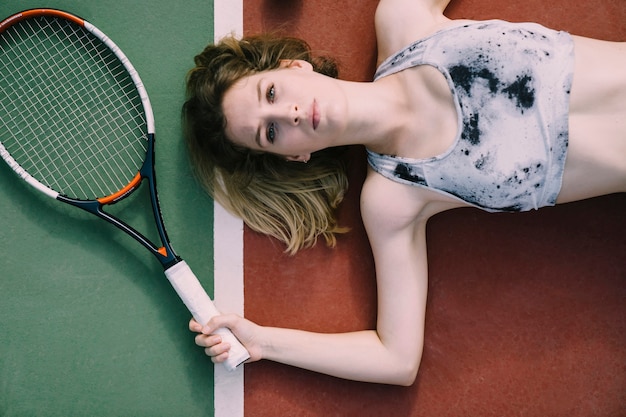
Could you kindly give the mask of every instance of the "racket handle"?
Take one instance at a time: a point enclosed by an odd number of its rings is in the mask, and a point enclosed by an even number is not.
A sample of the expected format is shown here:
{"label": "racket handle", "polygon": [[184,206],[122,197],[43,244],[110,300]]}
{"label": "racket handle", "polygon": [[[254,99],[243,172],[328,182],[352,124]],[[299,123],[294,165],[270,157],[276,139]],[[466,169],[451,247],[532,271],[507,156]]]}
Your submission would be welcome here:
{"label": "racket handle", "polygon": [[[172,285],[197,322],[203,325],[207,323],[212,317],[220,314],[195,275],[185,261],[181,261],[165,271],[165,274]],[[226,328],[220,328],[215,333],[220,335],[223,341],[228,342],[231,346],[228,359],[224,363],[225,367],[231,371],[250,357],[248,352],[230,330]]]}

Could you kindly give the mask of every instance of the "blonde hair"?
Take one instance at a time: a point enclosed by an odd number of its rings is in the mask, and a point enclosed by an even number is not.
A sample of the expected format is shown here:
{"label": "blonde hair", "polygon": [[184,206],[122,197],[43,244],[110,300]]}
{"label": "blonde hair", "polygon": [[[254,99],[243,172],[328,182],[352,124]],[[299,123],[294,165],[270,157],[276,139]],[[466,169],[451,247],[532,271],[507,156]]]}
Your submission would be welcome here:
{"label": "blonde hair", "polygon": [[243,77],[259,72],[278,68],[281,60],[302,59],[311,63],[316,71],[333,77],[337,77],[337,65],[333,60],[323,57],[312,57],[308,44],[301,39],[264,35],[237,39],[228,36],[216,44],[207,46],[195,59],[195,66],[187,75],[187,100],[183,107],[183,124],[191,162],[200,181],[214,199],[230,212],[239,217],[253,230],[275,237],[287,245],[286,251],[292,255],[300,249],[314,245],[321,234],[329,247],[336,244],[335,234],[348,231],[337,224],[335,210],[344,197],[348,184],[342,148],[330,148],[314,153],[307,164],[290,162],[274,154],[258,152],[236,145],[227,138],[225,133],[226,121],[221,105],[224,94],[234,83]]}

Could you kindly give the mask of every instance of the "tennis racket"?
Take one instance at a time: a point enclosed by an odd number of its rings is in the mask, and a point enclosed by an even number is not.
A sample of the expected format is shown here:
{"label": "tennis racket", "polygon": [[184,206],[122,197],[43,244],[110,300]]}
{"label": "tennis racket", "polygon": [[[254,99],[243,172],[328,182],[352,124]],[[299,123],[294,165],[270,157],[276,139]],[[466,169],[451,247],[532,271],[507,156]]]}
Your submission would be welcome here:
{"label": "tennis racket", "polygon": [[[38,191],[60,202],[85,210],[114,225],[135,239],[159,260],[169,281],[198,323],[204,323],[219,313],[190,268],[172,249],[165,230],[157,196],[154,163],[154,117],[147,93],[137,72],[119,47],[98,29],[88,22],[67,12],[50,9],[32,9],[15,14],[0,22],[0,154],[5,162],[25,181]],[[126,198],[145,180],[149,189],[153,216],[161,243],[156,245],[122,220],[104,211],[104,207]],[[217,332],[232,346],[226,366],[230,371],[249,358],[248,352],[228,329],[221,329]]]}

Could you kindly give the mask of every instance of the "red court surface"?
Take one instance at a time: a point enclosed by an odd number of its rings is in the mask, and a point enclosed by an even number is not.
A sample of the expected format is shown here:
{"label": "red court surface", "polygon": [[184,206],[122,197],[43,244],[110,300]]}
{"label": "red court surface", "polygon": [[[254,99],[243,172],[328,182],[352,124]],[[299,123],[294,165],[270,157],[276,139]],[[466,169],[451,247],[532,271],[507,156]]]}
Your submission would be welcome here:
{"label": "red court surface", "polygon": [[[525,416],[626,417],[626,194],[620,194],[523,214],[487,214],[474,209],[460,209],[435,216],[428,225],[429,285],[424,356],[416,383],[409,388],[346,381],[270,362],[249,363],[245,368],[245,412],[247,416]],[[340,220],[353,231],[339,239],[337,249],[326,249],[323,244],[289,258],[279,243],[246,229],[244,234],[245,316],[263,325],[290,327],[322,332],[338,332],[374,328],[376,299],[372,256],[358,214],[359,189],[366,169],[362,148],[351,150],[351,190],[340,212]],[[244,30],[246,34],[278,30],[307,39],[315,50],[339,58],[341,78],[360,81],[371,80],[375,69],[375,41],[373,17],[377,1],[324,0],[314,1],[245,0],[244,5]],[[513,21],[533,21],[576,34],[612,40],[626,41],[626,2],[622,0],[594,0],[586,2],[530,0],[525,1],[453,0],[446,14],[450,17],[477,19],[500,18]]]}

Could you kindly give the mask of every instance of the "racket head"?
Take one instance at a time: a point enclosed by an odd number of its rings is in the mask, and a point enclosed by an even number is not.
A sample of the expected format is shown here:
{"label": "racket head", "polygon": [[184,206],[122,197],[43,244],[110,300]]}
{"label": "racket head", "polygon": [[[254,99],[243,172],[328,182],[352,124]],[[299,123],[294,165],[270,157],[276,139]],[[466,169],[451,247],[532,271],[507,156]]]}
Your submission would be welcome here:
{"label": "racket head", "polygon": [[154,122],[150,102],[142,82],[133,66],[117,45],[93,25],[69,13],[51,9],[34,9],[18,13],[0,22],[0,147],[0,155],[22,178],[39,190],[52,197],[60,195],[77,200],[97,200],[103,204],[114,202],[127,195],[141,182],[141,172],[148,155],[149,143],[153,138]]}

